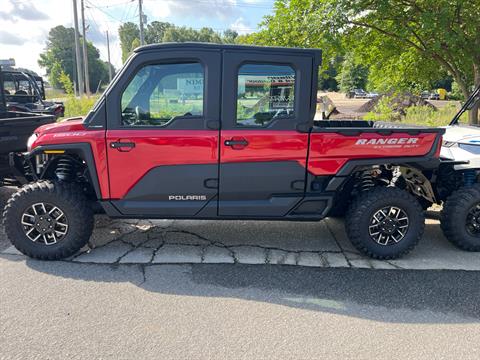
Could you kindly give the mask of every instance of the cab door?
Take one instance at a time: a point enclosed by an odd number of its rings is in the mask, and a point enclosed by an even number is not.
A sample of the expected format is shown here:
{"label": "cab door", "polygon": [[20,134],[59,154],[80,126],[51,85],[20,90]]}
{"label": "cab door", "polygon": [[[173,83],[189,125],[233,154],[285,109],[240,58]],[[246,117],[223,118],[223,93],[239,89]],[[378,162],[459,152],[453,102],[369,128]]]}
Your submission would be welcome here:
{"label": "cab door", "polygon": [[313,61],[310,57],[261,52],[261,53],[230,50],[224,53],[222,117],[222,127],[220,140],[219,211],[220,216],[267,218],[283,217],[299,203],[304,196],[310,115],[312,71]]}
{"label": "cab door", "polygon": [[152,51],[141,51],[133,58],[113,89],[107,95],[107,111],[108,127],[106,135],[109,174],[110,196],[113,204],[123,215],[162,217],[216,216],[217,205],[219,115],[220,77],[217,70],[221,65],[221,56],[218,50],[192,50],[184,51],[163,49]]}

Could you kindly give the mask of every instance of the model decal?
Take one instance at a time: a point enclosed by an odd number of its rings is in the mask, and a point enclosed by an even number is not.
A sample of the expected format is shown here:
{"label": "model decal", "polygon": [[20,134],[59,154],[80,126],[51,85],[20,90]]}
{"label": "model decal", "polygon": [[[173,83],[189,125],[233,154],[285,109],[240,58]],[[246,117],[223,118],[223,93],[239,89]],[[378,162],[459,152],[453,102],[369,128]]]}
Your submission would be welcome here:
{"label": "model decal", "polygon": [[171,200],[178,201],[203,201],[207,200],[207,196],[205,195],[169,195],[168,198],[171,202]]}
{"label": "model decal", "polygon": [[419,138],[379,138],[375,139],[358,139],[355,144],[358,145],[406,145],[417,144],[419,140]]}

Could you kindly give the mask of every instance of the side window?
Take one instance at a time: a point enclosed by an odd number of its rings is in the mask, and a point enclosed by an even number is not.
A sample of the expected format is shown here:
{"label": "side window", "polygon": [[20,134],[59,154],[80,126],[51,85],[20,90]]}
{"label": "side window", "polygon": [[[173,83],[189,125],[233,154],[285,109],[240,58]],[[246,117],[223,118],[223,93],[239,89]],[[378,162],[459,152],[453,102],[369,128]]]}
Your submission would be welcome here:
{"label": "side window", "polygon": [[284,65],[254,64],[245,64],[239,68],[238,77],[237,106],[237,111],[236,126],[255,126],[259,127],[266,126],[273,120],[279,118],[290,118],[294,117],[295,91],[295,72],[292,67]]}
{"label": "side window", "polygon": [[19,81],[18,79],[18,89],[17,94],[22,95],[27,95],[31,96],[34,94],[33,90],[29,81],[27,80],[20,79]]}
{"label": "side window", "polygon": [[122,126],[163,126],[178,117],[203,117],[204,93],[204,72],[201,63],[179,63],[177,64],[164,64],[148,65],[141,68],[136,74],[122,94],[121,100],[122,118]]}
{"label": "side window", "polygon": [[5,94],[10,95],[14,95],[16,91],[16,89],[15,84],[13,80],[6,80],[5,78],[4,83],[4,90]]}

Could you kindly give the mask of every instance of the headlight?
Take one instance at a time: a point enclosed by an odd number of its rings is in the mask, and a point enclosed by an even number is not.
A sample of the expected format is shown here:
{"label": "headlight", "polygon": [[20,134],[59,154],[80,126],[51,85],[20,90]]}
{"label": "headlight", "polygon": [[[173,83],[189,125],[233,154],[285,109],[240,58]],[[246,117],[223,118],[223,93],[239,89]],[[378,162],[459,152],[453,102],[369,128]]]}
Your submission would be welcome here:
{"label": "headlight", "polygon": [[27,143],[27,149],[29,153],[31,150],[31,148],[33,144],[36,140],[38,138],[38,134],[35,133],[33,134],[28,138]]}

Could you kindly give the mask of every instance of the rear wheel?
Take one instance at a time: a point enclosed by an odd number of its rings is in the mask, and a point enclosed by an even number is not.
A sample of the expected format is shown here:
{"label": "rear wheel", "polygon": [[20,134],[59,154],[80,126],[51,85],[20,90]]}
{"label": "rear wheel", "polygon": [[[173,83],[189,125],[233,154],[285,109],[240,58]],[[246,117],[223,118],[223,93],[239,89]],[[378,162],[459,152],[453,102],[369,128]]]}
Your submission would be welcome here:
{"label": "rear wheel", "polygon": [[36,183],[25,185],[9,199],[4,211],[4,221],[5,231],[12,244],[21,252],[30,257],[45,260],[56,260],[65,258],[78,252],[88,241],[93,230],[93,214],[80,187],[73,184],[41,181]]}
{"label": "rear wheel", "polygon": [[444,204],[441,216],[441,227],[444,234],[448,240],[456,246],[464,250],[471,251],[480,251],[480,184],[476,184],[470,187],[461,188],[448,197]]}
{"label": "rear wheel", "polygon": [[379,187],[364,192],[354,199],[346,215],[345,225],[348,236],[353,245],[362,253],[377,259],[393,259],[398,258],[412,250],[423,235],[425,218],[422,208],[415,197],[403,190],[392,187]]}

